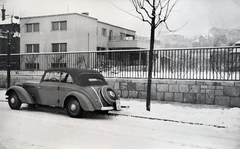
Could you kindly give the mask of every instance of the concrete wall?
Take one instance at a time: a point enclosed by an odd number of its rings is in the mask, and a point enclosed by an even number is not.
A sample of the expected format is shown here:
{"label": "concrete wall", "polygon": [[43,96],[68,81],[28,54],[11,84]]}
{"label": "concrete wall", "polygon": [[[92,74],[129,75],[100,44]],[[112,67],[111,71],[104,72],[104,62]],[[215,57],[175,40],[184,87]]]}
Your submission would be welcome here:
{"label": "concrete wall", "polygon": [[[215,81],[197,80],[199,81],[193,80],[170,80],[152,79],[152,85],[151,94],[152,100],[166,101],[175,102],[197,104],[208,104],[225,106],[234,107],[240,107],[240,81]],[[120,78],[116,79],[110,78],[106,78],[108,84],[114,88],[122,98],[133,98],[146,100],[147,92],[147,79],[122,79]],[[26,74],[17,73],[11,75],[11,85],[13,85],[17,82],[32,81],[40,81],[43,72],[33,73],[29,72]],[[0,88],[6,88],[6,74],[0,73]]]}

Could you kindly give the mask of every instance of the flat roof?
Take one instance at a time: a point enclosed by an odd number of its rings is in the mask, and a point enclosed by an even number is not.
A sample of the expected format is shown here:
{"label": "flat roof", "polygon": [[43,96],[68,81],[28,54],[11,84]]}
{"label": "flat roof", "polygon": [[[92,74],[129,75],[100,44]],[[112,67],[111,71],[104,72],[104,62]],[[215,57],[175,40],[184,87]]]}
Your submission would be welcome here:
{"label": "flat roof", "polygon": [[98,19],[91,17],[88,15],[76,13],[66,13],[64,14],[60,14],[46,15],[38,16],[24,17],[19,18],[22,19],[26,19],[35,18],[50,17],[60,16],[73,15],[77,15],[85,17],[96,20]]}
{"label": "flat roof", "polygon": [[97,18],[90,17],[90,16],[83,13],[82,14],[76,13],[66,13],[64,14],[60,14],[46,15],[38,16],[24,17],[19,18],[22,19],[27,19],[36,18],[51,17],[60,16],[73,15],[77,15],[85,17],[92,19],[97,20],[98,23],[100,23],[115,27],[127,30],[132,32],[136,32],[136,31],[122,27],[115,25],[100,21],[99,22]]}

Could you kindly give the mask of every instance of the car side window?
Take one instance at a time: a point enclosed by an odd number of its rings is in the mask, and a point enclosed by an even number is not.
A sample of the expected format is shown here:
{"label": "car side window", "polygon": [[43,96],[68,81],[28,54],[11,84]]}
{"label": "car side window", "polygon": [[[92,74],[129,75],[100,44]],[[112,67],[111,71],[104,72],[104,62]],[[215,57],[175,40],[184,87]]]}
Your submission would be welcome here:
{"label": "car side window", "polygon": [[67,73],[63,72],[61,74],[61,82],[66,83],[73,83],[73,81],[71,75]]}
{"label": "car side window", "polygon": [[58,82],[60,79],[60,72],[47,72],[44,77],[43,81],[45,81]]}

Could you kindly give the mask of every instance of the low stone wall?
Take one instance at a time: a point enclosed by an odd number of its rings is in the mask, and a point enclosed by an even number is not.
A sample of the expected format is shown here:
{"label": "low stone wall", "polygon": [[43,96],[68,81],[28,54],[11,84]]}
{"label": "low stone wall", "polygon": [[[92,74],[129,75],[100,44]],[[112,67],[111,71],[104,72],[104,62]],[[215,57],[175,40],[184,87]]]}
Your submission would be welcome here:
{"label": "low stone wall", "polygon": [[[153,79],[151,89],[151,100],[167,101],[178,102],[182,103],[203,104],[211,104],[224,106],[235,107],[240,107],[240,81],[215,81],[197,80],[199,81],[193,80],[169,80]],[[108,83],[115,89],[116,89],[119,94],[122,98],[131,98],[146,99],[147,95],[147,79],[107,79]]]}
{"label": "low stone wall", "polygon": [[[215,81],[197,80],[199,81],[193,80],[169,80],[153,79],[151,89],[151,100],[168,101],[185,103],[200,104],[211,104],[224,106],[235,107],[240,107],[240,81]],[[122,98],[131,98],[142,99],[146,100],[147,94],[147,79],[138,79],[106,78],[108,84],[114,88]],[[12,74],[11,79],[11,85],[13,85],[17,82],[34,81],[40,81],[42,74],[43,73],[35,74],[35,72],[33,76],[30,72],[26,74]],[[0,88],[6,88],[6,74],[0,74]]]}
{"label": "low stone wall", "polygon": [[[43,71],[11,71],[11,82],[10,86],[15,85],[16,82],[35,81],[40,81],[43,73],[45,72]],[[7,86],[7,75],[6,71],[0,71],[0,88],[6,88]]]}

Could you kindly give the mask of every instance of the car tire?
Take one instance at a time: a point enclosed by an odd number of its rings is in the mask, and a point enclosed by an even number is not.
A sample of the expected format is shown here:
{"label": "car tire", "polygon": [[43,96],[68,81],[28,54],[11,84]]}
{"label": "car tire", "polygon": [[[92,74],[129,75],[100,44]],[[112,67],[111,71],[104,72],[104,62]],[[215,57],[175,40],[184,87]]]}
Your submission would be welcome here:
{"label": "car tire", "polygon": [[66,109],[69,116],[74,118],[78,118],[82,116],[84,111],[76,98],[72,98],[68,101]]}
{"label": "car tire", "polygon": [[17,110],[20,109],[22,102],[19,98],[15,92],[12,92],[9,96],[8,103],[11,109]]}
{"label": "car tire", "polygon": [[103,114],[108,114],[110,112],[108,111],[98,111],[98,113]]}
{"label": "car tire", "polygon": [[28,104],[28,109],[32,110],[37,108],[37,105],[35,104]]}
{"label": "car tire", "polygon": [[105,101],[110,105],[114,105],[116,101],[118,98],[116,93],[111,87],[106,85],[107,86],[103,86],[100,91],[101,91],[101,94]]}

